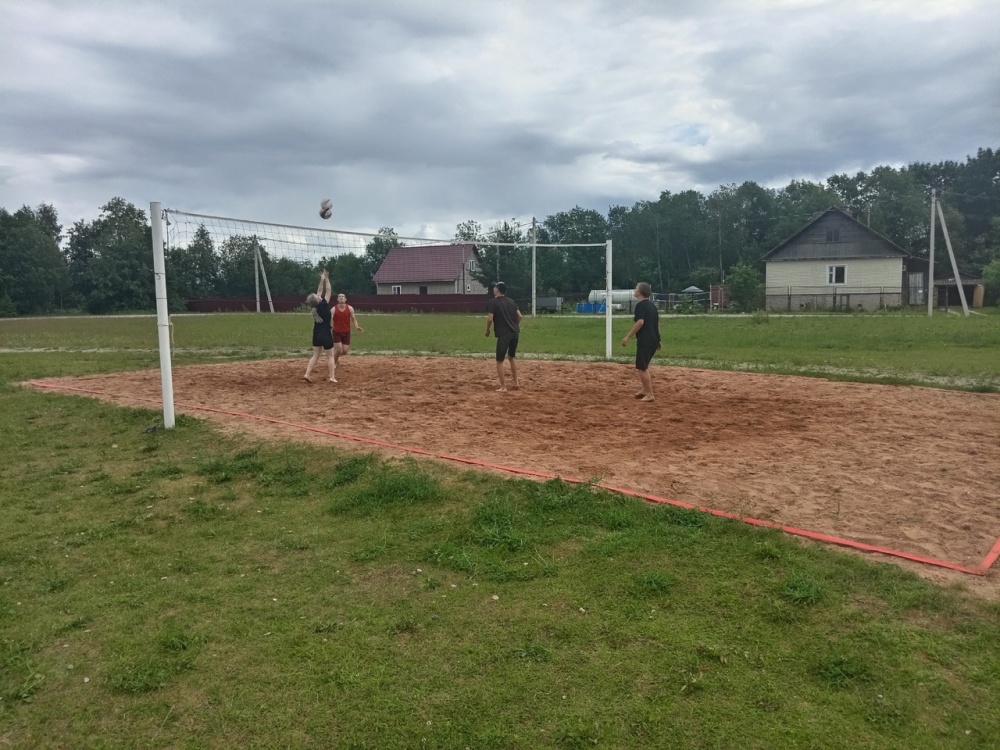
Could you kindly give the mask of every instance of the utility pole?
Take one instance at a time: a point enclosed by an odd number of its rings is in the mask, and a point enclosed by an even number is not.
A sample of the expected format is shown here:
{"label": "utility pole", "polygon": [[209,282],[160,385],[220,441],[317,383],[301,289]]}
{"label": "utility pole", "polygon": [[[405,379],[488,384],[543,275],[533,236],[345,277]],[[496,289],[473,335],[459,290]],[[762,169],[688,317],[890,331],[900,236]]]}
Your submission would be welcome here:
{"label": "utility pole", "polygon": [[933,316],[933,306],[935,301],[934,284],[935,242],[936,227],[935,225],[936,217],[935,213],[936,195],[936,190],[932,188],[931,195],[931,205],[929,255],[928,281],[927,298],[927,308],[928,316]]}

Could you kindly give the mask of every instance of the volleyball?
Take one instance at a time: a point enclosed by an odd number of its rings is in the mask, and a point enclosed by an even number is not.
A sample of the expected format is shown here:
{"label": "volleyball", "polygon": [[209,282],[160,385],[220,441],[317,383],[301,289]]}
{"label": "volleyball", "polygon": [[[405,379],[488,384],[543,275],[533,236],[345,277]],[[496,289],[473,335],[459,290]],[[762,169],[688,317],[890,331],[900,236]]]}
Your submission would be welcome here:
{"label": "volleyball", "polygon": [[324,198],[321,202],[319,215],[324,219],[329,219],[332,215],[332,201],[328,198]]}

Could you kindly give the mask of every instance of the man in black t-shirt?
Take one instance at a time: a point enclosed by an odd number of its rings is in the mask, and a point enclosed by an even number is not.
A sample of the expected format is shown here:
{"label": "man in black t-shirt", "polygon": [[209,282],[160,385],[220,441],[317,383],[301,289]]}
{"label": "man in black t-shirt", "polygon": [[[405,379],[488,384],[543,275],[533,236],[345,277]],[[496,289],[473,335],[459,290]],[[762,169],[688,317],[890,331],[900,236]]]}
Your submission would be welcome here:
{"label": "man in black t-shirt", "polygon": [[496,353],[496,365],[500,386],[498,392],[507,392],[503,363],[506,356],[510,363],[513,388],[519,389],[515,359],[516,351],[519,339],[519,324],[523,317],[514,301],[506,296],[506,283],[497,281],[493,286],[494,298],[489,301],[486,309],[488,314],[485,333],[486,337],[490,336],[491,327],[494,328],[497,340]]}
{"label": "man in black t-shirt", "polygon": [[623,347],[627,345],[630,339],[635,336],[637,343],[635,367],[641,383],[641,389],[634,396],[643,401],[653,401],[654,399],[648,367],[655,352],[662,347],[658,323],[658,313],[654,303],[650,300],[652,287],[646,282],[639,282],[634,291],[634,295],[639,301],[634,310],[634,324],[621,343]]}

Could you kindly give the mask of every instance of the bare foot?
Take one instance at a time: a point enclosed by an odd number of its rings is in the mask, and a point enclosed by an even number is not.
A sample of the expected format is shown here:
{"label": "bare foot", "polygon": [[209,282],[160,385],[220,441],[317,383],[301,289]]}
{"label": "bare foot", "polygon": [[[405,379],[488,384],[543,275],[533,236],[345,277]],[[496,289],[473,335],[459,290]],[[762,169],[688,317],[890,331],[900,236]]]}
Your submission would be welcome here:
{"label": "bare foot", "polygon": [[507,391],[507,387],[497,388],[496,392],[501,393],[506,393]]}
{"label": "bare foot", "polygon": [[312,383],[313,381],[309,375],[305,375],[304,378],[305,381],[309,383]]}
{"label": "bare foot", "polygon": [[512,385],[512,389],[515,390],[519,390],[520,388],[520,386],[518,382],[516,381],[514,381]]}
{"label": "bare foot", "polygon": [[337,382],[339,381],[334,378],[330,378],[329,377],[328,382],[335,383],[339,383]]}
{"label": "bare foot", "polygon": [[642,391],[641,391],[634,393],[634,398],[639,399],[643,398],[646,394]]}
{"label": "bare foot", "polygon": [[653,396],[651,395],[648,396],[644,395],[640,400],[644,402],[651,402],[655,400]]}

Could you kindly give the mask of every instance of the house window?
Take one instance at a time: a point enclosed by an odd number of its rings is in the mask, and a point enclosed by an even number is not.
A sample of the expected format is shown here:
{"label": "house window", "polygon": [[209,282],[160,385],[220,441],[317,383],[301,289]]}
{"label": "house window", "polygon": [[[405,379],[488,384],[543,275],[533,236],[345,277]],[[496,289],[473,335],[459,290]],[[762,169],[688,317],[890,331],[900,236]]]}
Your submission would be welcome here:
{"label": "house window", "polygon": [[830,265],[827,270],[828,276],[828,284],[845,284],[845,276],[846,266],[836,266]]}
{"label": "house window", "polygon": [[419,289],[419,294],[422,295],[427,295],[428,293],[428,287],[426,286],[420,286]]}
{"label": "house window", "polygon": [[391,289],[391,293],[395,295],[399,295],[402,293],[402,289],[401,285],[392,285]]}
{"label": "house window", "polygon": [[826,230],[826,242],[840,242],[840,233],[839,228],[831,228]]}
{"label": "house window", "polygon": [[471,272],[475,271],[475,259],[471,257],[468,261],[467,265],[467,269],[470,273]]}

